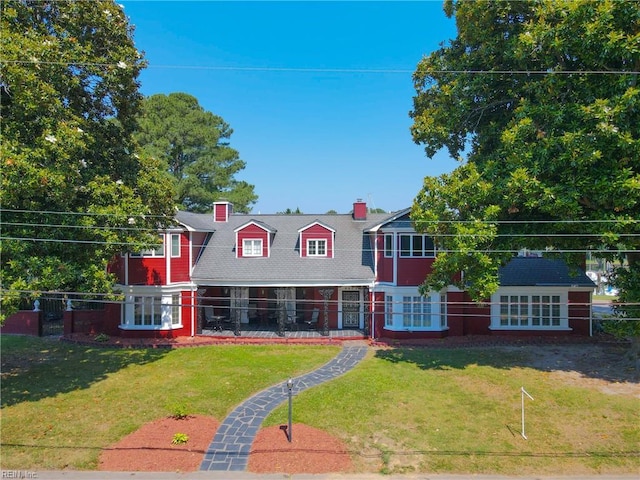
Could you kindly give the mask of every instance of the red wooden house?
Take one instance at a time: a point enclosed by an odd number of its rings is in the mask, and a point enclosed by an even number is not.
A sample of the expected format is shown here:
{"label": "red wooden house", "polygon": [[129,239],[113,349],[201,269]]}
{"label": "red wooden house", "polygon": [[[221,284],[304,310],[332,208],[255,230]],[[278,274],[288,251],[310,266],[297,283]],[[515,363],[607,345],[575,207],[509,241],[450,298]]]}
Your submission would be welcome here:
{"label": "red wooden house", "polygon": [[212,214],[177,213],[175,227],[161,233],[158,250],[123,255],[112,265],[125,295],[117,328],[122,336],[178,336],[210,333],[206,321],[212,318],[236,322],[241,330],[256,326],[272,328],[284,317],[296,324],[326,319],[331,330],[357,329],[365,336],[395,338],[421,338],[476,334],[591,334],[591,293],[595,285],[582,272],[573,275],[563,262],[537,257],[516,257],[500,271],[501,288],[484,305],[474,304],[464,292],[452,287],[423,296],[417,290],[438,254],[437,247],[429,236],[415,232],[407,210],[389,214],[369,214],[365,203],[357,200],[350,215],[268,215],[234,214],[230,202],[216,202]]}

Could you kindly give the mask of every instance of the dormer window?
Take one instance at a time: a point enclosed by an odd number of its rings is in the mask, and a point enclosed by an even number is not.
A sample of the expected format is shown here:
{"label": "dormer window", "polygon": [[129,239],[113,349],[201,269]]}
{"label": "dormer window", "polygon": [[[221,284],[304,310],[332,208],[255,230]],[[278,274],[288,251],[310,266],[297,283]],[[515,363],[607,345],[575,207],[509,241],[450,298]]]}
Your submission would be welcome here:
{"label": "dormer window", "polygon": [[307,256],[318,256],[325,257],[327,254],[327,239],[307,239]]}
{"label": "dormer window", "polygon": [[327,225],[317,221],[305,226],[298,230],[299,236],[298,244],[300,249],[300,257],[306,257],[325,258],[329,259],[334,257],[335,239],[335,230]]}
{"label": "dormer window", "polygon": [[236,235],[236,257],[241,258],[251,257],[249,258],[263,257],[268,258],[270,254],[271,245],[277,230],[262,222],[255,220],[250,221],[242,225],[234,230]]}
{"label": "dormer window", "polygon": [[262,256],[263,250],[263,243],[262,239],[243,239],[243,257],[258,257]]}

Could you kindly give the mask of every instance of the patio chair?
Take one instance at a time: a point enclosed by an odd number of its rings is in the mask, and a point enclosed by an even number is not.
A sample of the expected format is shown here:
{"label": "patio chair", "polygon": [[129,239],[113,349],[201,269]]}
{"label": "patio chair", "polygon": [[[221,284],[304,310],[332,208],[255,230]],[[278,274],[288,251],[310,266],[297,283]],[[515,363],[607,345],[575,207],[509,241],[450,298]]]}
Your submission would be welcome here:
{"label": "patio chair", "polygon": [[319,314],[319,310],[318,308],[314,308],[312,312],[312,315],[310,320],[306,320],[305,323],[309,328],[310,329],[317,329],[318,325]]}
{"label": "patio chair", "polygon": [[205,324],[205,328],[210,329],[216,331],[222,331],[222,323],[223,317],[219,315],[215,315],[214,307],[210,305],[204,307]]}

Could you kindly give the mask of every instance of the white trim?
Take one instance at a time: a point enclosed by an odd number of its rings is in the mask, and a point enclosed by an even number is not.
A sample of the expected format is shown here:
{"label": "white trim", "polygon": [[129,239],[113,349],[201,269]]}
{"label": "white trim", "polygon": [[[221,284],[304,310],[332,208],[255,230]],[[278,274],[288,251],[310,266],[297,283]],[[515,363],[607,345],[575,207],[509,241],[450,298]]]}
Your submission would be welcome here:
{"label": "white trim", "polygon": [[[307,238],[306,243],[306,257],[319,257],[324,258],[328,257],[328,242],[326,238]],[[317,252],[320,250],[319,245],[320,247],[320,242],[324,243],[324,254],[316,253],[310,253],[310,242],[317,242],[314,248]]]}
{"label": "white trim", "polygon": [[[396,232],[384,232],[383,235],[383,258],[394,258],[396,249],[395,250],[396,240]],[[390,255],[387,255],[386,241],[387,237],[391,237],[391,250]]]}
{"label": "white trim", "polygon": [[298,228],[298,233],[302,234],[303,233],[310,228],[316,225],[318,225],[328,230],[332,233],[336,233],[336,230],[329,226],[317,220],[313,222],[299,229]]}
{"label": "white trim", "polygon": [[[182,237],[181,233],[171,233],[169,234],[170,238],[169,247],[170,255],[168,255],[172,258],[181,258],[181,237]],[[173,241],[174,237],[177,237],[178,241],[178,251],[177,255],[174,255],[173,250]]]}
{"label": "white trim", "polygon": [[[403,255],[402,252],[403,252],[401,238],[398,238],[396,243],[397,247],[396,251],[399,258],[436,258],[436,247],[434,239],[431,235],[418,233],[397,233],[396,237],[409,237],[409,255]],[[418,255],[415,254],[414,247],[414,237],[422,237],[422,247]],[[426,242],[428,239],[434,248],[430,249],[426,249]]]}
{"label": "white trim", "polygon": [[[241,258],[251,257],[249,258],[263,257],[263,238],[244,238],[242,245],[242,253]],[[252,253],[247,253],[247,249],[246,246],[247,242],[251,242],[251,246],[250,251]],[[255,242],[258,242],[259,248],[259,253],[255,253]]]}
{"label": "white trim", "polygon": [[386,219],[382,222],[374,226],[369,229],[370,232],[376,232],[383,226],[394,221],[403,216],[411,212],[412,207],[410,207],[403,210],[401,210],[392,215]]}

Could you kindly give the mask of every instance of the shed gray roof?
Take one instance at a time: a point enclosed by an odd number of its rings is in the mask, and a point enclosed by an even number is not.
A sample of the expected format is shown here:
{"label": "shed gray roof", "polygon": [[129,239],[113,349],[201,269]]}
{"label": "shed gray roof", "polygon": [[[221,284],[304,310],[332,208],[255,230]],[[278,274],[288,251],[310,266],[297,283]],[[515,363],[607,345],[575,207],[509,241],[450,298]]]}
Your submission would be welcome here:
{"label": "shed gray roof", "polygon": [[[356,221],[348,214],[301,215],[231,215],[228,222],[220,222],[213,224],[214,233],[211,237],[193,272],[193,280],[200,285],[228,285],[232,286],[269,285],[364,285],[374,281],[373,256],[367,230],[380,223],[391,214],[369,214],[366,221]],[[270,257],[236,258],[236,234],[233,230],[252,221],[267,225],[277,232],[272,237]],[[335,230],[335,240],[332,258],[316,257],[300,258],[299,230],[317,221]]]}
{"label": "shed gray roof", "polygon": [[595,287],[595,284],[586,275],[582,270],[569,268],[564,261],[557,259],[551,259],[539,257],[515,257],[504,266],[499,269],[499,280],[501,286],[564,286]]}

